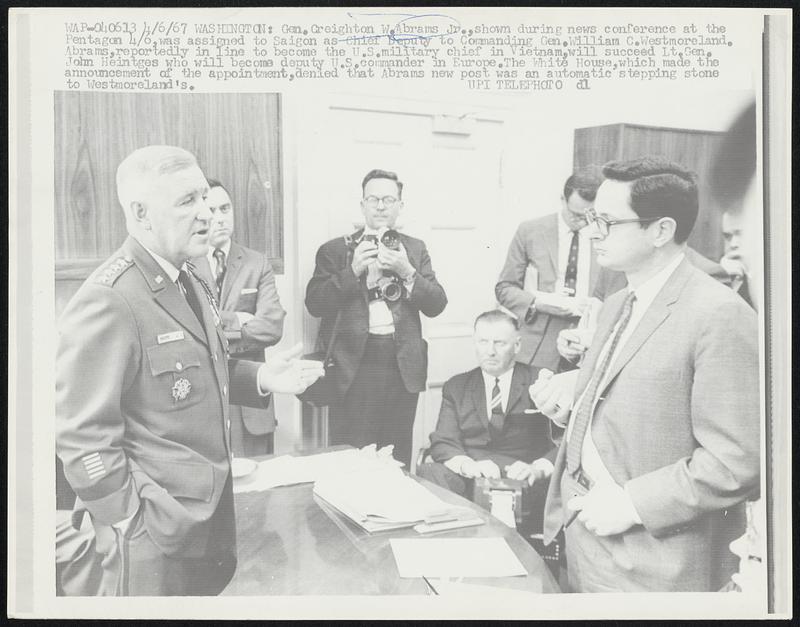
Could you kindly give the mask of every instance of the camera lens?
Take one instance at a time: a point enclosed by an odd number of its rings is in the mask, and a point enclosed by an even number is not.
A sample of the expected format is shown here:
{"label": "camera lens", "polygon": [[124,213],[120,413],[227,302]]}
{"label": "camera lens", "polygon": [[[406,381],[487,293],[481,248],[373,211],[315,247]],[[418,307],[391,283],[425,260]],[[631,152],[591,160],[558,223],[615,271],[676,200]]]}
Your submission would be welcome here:
{"label": "camera lens", "polygon": [[401,286],[395,282],[391,282],[384,285],[382,289],[383,297],[388,301],[392,302],[397,300],[401,297],[402,291]]}
{"label": "camera lens", "polygon": [[400,241],[398,232],[394,230],[390,229],[385,232],[381,238],[381,243],[388,248],[395,250],[399,250],[400,246]]}

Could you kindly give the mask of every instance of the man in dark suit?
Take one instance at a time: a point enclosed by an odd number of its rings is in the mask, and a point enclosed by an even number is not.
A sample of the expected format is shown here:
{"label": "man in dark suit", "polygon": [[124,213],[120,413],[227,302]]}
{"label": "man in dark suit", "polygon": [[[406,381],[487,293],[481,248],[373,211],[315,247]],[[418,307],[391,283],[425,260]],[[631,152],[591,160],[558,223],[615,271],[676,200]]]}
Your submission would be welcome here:
{"label": "man in dark suit", "polygon": [[588,168],[574,173],[565,181],[560,212],[524,222],[519,227],[509,247],[506,261],[495,288],[495,295],[500,304],[517,316],[521,326],[522,346],[519,359],[534,366],[557,370],[561,360],[556,348],[556,339],[560,330],[575,326],[594,287],[599,269],[590,244],[584,211],[593,206],[595,195],[602,178],[596,168]]}
{"label": "man in dark suit", "polygon": [[332,355],[335,365],[331,374],[338,397],[330,407],[329,443],[362,446],[369,444],[394,445],[395,459],[410,465],[412,431],[418,396],[425,387],[427,372],[427,344],[421,334],[420,312],[430,317],[440,315],[447,303],[445,292],[437,280],[424,242],[400,232],[398,246],[387,246],[380,239],[388,229],[392,229],[402,206],[402,184],[395,173],[374,169],[363,179],[361,208],[365,219],[365,228],[345,238],[337,238],[322,245],[317,253],[314,273],[307,287],[305,303],[310,315],[322,318],[320,336],[327,347],[338,316],[339,322]]}
{"label": "man in dark suit", "polygon": [[[474,341],[479,367],[451,378],[443,385],[442,402],[436,430],[430,435],[432,463],[425,463],[417,468],[417,474],[463,496],[471,496],[473,481],[476,477],[526,479],[531,484],[539,482],[541,495],[545,494],[547,482],[551,474],[556,450],[551,438],[549,421],[534,408],[527,390],[535,380],[538,369],[516,360],[521,344],[517,320],[498,309],[481,314],[475,321]],[[545,504],[542,498],[540,508]]]}
{"label": "man in dark suit", "polygon": [[738,295],[688,262],[684,245],[697,217],[698,199],[695,177],[677,164],[654,158],[606,164],[603,171],[607,178],[598,191],[594,211],[587,213],[595,231],[592,236],[601,265],[626,273],[628,287],[605,300],[599,317],[596,336],[579,371],[540,376],[530,392],[539,410],[567,428],[558,453],[547,499],[544,538],[548,544],[564,529],[570,587],[576,591],[716,591],[729,580],[736,561],[725,547],[744,530],[744,500],[758,489],[760,453],[758,351],[756,315]]}
{"label": "man in dark suit", "polygon": [[[219,181],[209,179],[208,205],[213,217],[210,224],[208,253],[193,261],[201,275],[214,290],[218,300],[222,325],[232,357],[264,362],[264,349],[280,342],[285,314],[278,297],[273,270],[266,255],[238,244],[232,240],[234,228],[234,208],[229,194]],[[235,405],[230,406],[231,438],[234,455],[242,457],[272,453],[275,424],[274,403],[266,408],[252,408]]]}
{"label": "man in dark suit", "polygon": [[323,373],[320,363],[293,359],[302,352],[302,346],[267,363],[228,359],[228,347],[211,290],[186,260],[206,252],[211,214],[206,203],[207,182],[191,153],[172,146],[149,146],[132,152],[117,168],[117,189],[130,235],[117,252],[87,279],[62,313],[56,368],[56,445],[67,479],[77,495],[72,524],[79,528],[86,511],[90,515],[103,568],[101,595],[214,595],[223,589],[235,569],[235,529],[231,473],[229,401],[260,407],[269,402],[269,392],[300,393]]}

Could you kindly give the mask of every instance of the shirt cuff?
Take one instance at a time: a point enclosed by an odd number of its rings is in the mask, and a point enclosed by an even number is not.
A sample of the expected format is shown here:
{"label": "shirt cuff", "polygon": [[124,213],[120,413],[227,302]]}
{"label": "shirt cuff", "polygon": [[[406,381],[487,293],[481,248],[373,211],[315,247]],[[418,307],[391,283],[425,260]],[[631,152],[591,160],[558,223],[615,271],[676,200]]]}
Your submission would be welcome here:
{"label": "shirt cuff", "polygon": [[403,282],[407,296],[410,297],[412,291],[414,286],[417,275],[416,270],[408,278],[403,280]]}
{"label": "shirt cuff", "polygon": [[643,524],[641,519],[635,507],[632,496],[628,489],[628,485],[627,482],[623,488],[626,495],[628,499],[630,512],[632,518],[636,524]]}
{"label": "shirt cuff", "polygon": [[240,328],[244,326],[246,322],[253,318],[253,315],[246,312],[234,312],[238,320]]}
{"label": "shirt cuff", "polygon": [[[270,391],[264,391],[261,386],[260,377],[256,376],[256,387],[258,394],[262,397],[268,397],[273,393]],[[262,366],[264,367],[263,363],[259,368],[259,373]]]}

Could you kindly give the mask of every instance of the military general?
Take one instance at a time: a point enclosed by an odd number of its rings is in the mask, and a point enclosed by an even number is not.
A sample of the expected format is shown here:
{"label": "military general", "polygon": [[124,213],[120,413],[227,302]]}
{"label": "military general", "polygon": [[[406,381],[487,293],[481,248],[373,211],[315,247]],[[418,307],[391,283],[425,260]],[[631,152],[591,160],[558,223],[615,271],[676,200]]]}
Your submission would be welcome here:
{"label": "military general", "polygon": [[133,151],[117,168],[117,189],[129,236],[122,246],[88,278],[66,308],[60,321],[56,379],[57,451],[69,482],[78,497],[72,517],[77,525],[88,512],[96,533],[96,547],[103,561],[102,595],[214,595],[223,589],[235,569],[235,531],[231,471],[229,402],[256,407],[269,405],[271,392],[300,393],[323,373],[320,363],[296,359],[303,347],[298,347],[265,363],[228,359],[228,348],[213,293],[186,260],[206,253],[211,213],[206,202],[208,184],[192,153],[174,146],[150,146]]}

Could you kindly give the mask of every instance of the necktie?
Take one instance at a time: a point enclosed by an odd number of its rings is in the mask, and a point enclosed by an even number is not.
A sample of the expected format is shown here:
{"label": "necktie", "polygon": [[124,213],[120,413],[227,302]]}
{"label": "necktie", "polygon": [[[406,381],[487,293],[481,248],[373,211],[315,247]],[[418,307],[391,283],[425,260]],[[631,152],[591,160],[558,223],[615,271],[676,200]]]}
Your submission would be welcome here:
{"label": "necktie", "polygon": [[216,248],[213,253],[216,262],[215,281],[217,289],[217,296],[221,295],[222,286],[226,269],[225,261],[226,256],[224,251],[218,248]]}
{"label": "necktie", "polygon": [[569,251],[567,264],[564,281],[564,287],[571,291],[571,295],[575,295],[577,279],[579,244],[579,234],[577,230],[573,232]]}
{"label": "necktie", "polygon": [[490,422],[495,422],[495,418],[504,414],[502,404],[502,397],[499,385],[499,378],[495,378],[495,383],[492,391],[491,402],[490,404],[492,417]]}
{"label": "necktie", "polygon": [[202,309],[201,305],[192,286],[190,277],[184,270],[180,270],[178,278],[179,285],[190,307],[201,324],[202,325],[203,320]]}
{"label": "necktie", "polygon": [[585,435],[591,420],[595,399],[599,386],[603,382],[620,339],[630,319],[635,298],[635,294],[630,292],[624,302],[616,327],[614,334],[609,346],[600,363],[596,365],[574,418],[574,423],[567,446],[567,468],[570,473],[575,473],[580,467],[582,446]]}

